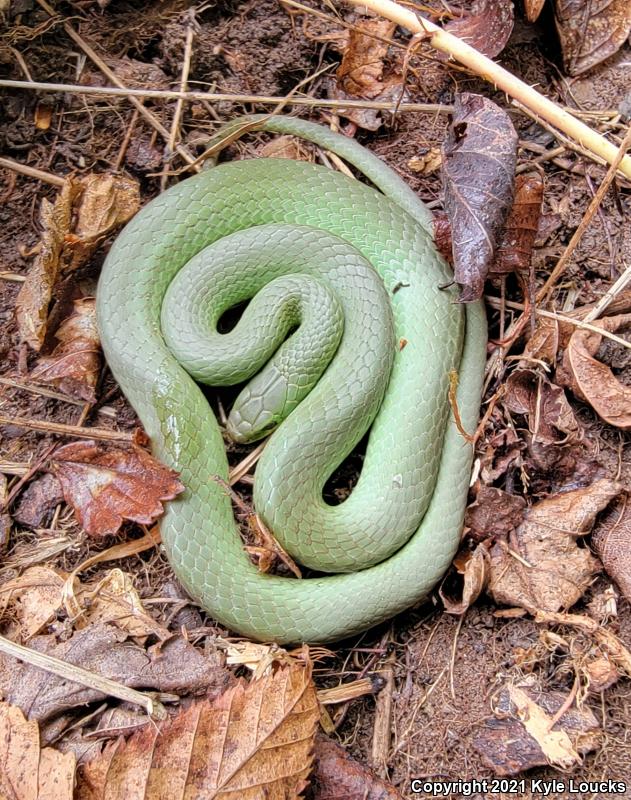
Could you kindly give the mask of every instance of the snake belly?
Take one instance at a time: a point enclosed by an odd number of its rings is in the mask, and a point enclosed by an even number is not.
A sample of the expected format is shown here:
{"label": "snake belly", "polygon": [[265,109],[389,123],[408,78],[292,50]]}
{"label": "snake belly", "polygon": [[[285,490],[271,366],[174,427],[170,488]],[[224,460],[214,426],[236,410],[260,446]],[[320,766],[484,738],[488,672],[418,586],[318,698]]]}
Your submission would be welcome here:
{"label": "snake belly", "polygon": [[[449,270],[433,245],[430,213],[400,178],[362,145],[318,125],[287,117],[255,116],[229,123],[218,135],[230,136],[245,128],[298,135],[338,154],[362,172],[377,189],[315,164],[272,159],[230,162],[185,180],[151,201],[121,232],[106,259],[97,291],[97,319],[104,351],[113,374],[145,427],[155,456],[179,472],[186,491],[169,504],[159,527],[170,564],[187,591],[219,622],[247,637],[280,643],[333,641],[361,632],[422,600],[447,570],[460,540],[473,450],[456,427],[447,397],[451,371],[459,372],[458,408],[464,428],[473,431],[478,419],[486,343],[486,320],[481,304],[458,305]],[[259,573],[244,550],[227,491],[228,464],[220,428],[200,388],[173,354],[178,350],[177,312],[162,312],[164,296],[173,292],[212,293],[214,285],[198,288],[207,263],[221,262],[223,253],[235,249],[246,266],[252,290],[306,274],[309,280],[321,280],[316,264],[332,253],[334,268],[350,291],[339,303],[358,317],[345,327],[338,350],[316,387],[272,434],[256,470],[254,496],[257,510],[279,540],[311,567],[337,573],[300,580]],[[322,484],[367,429],[376,410],[360,480],[348,500],[332,508],[321,499]],[[353,298],[353,292],[363,293],[374,269],[382,285],[371,289],[390,303],[392,312],[374,311],[375,327]],[[244,280],[236,277],[237,264],[231,255],[222,274],[225,305],[242,301]],[[384,359],[394,361],[387,385],[372,376]],[[348,403],[359,405],[358,422],[349,417]],[[394,337],[384,318],[392,314]]]}

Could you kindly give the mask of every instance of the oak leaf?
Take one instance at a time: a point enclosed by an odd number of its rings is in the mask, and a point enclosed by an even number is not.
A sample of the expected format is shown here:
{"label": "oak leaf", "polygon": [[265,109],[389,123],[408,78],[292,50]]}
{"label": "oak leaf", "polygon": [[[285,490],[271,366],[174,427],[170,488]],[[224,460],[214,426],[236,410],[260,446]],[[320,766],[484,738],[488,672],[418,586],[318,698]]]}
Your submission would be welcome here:
{"label": "oak leaf", "polygon": [[151,723],[125,741],[120,739],[105,747],[102,753],[83,767],[76,796],[77,800],[90,800],[105,796],[125,796],[126,800],[156,800],[167,796],[186,797],[190,800],[263,800],[292,800],[300,796],[307,784],[313,756],[313,745],[319,710],[309,665],[296,664],[292,667],[281,667],[262,678],[247,684],[241,680],[212,702],[205,700],[194,703],[170,720],[157,726]]}
{"label": "oak leaf", "polygon": [[116,533],[125,519],[149,525],[164,512],[162,501],[172,499],[185,489],[177,477],[177,473],[163,465],[136,445],[126,449],[106,446],[89,441],[73,443],[58,448],[52,456],[49,468],[61,483],[66,501],[72,506],[82,527],[92,536],[103,536]]}

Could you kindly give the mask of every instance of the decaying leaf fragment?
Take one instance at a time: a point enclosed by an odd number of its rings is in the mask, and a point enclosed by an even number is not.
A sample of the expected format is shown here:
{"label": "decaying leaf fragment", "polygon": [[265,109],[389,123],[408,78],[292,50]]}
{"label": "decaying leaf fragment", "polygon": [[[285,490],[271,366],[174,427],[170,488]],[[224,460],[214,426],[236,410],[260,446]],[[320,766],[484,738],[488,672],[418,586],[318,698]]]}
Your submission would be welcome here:
{"label": "decaying leaf fragment", "polygon": [[84,441],[65,445],[57,449],[51,458],[50,469],[62,484],[65,499],[73,508],[82,527],[93,536],[103,536],[116,533],[125,519],[149,525],[164,512],[162,501],[170,500],[185,489],[174,471],[167,468],[139,447],[133,446],[128,449],[105,446],[92,441]]}
{"label": "decaying leaf fragment", "polygon": [[465,516],[465,525],[470,528],[475,538],[479,540],[505,534],[517,527],[522,522],[526,506],[526,502],[523,497],[506,492],[496,487],[486,486],[480,486],[474,503],[468,506]]}
{"label": "decaying leaf fragment", "polygon": [[297,664],[292,667],[281,667],[267,676],[247,684],[241,680],[211,703],[205,700],[193,704],[159,727],[151,724],[125,741],[120,739],[106,746],[100,756],[85,765],[78,784],[77,800],[123,796],[128,800],[157,800],[164,797],[185,797],[191,800],[256,800],[265,797],[290,800],[299,797],[306,786],[313,756],[313,744],[319,712],[310,666]]}
{"label": "decaying leaf fragment", "polygon": [[499,241],[495,260],[491,271],[496,274],[505,274],[513,272],[529,272],[533,249],[537,233],[543,198],[543,179],[538,172],[516,176],[514,200]]}
{"label": "decaying leaf fragment", "polygon": [[16,303],[16,315],[21,339],[38,351],[43,343],[46,333],[48,310],[57,281],[64,272],[72,271],[85,263],[103,240],[110,232],[130,219],[139,208],[139,187],[137,182],[122,176],[92,174],[81,178],[68,178],[53,202],[43,199],[40,214],[42,234],[37,255],[20,290]]}
{"label": "decaying leaf fragment", "polygon": [[514,371],[506,381],[506,390],[503,401],[506,408],[513,412],[527,417],[529,430],[534,440],[545,445],[552,445],[580,440],[582,429],[562,388],[550,382],[544,375],[529,369],[520,369]]}
{"label": "decaying leaf fragment", "polygon": [[622,494],[601,519],[592,536],[592,545],[600,558],[606,571],[615,581],[627,599],[631,602],[631,502],[627,494]]}
{"label": "decaying leaf fragment", "polygon": [[69,752],[64,754],[52,748],[41,748],[39,731],[37,723],[27,721],[19,709],[5,702],[0,702],[0,797],[4,800],[73,800],[73,794],[75,770],[75,755]]}
{"label": "decaying leaf fragment", "polygon": [[[29,643],[29,647],[130,687],[178,693],[196,693],[224,688],[228,682],[225,670],[180,636],[173,637],[156,649],[149,651],[127,640],[127,633],[110,625],[94,624],[76,632],[66,641],[58,643],[54,635],[36,636]],[[1,656],[3,667],[0,671],[0,688],[4,697],[14,705],[19,706],[29,719],[43,722],[57,717],[64,712],[86,704],[104,700],[106,696],[101,691],[63,678],[8,656]]]}
{"label": "decaying leaf fragment", "polygon": [[[333,98],[341,100],[361,98],[375,100],[395,100],[401,97],[402,85],[402,76],[395,71],[386,72],[384,65],[388,55],[388,40],[392,38],[397,25],[387,19],[360,19],[349,33],[348,42],[344,50],[342,60],[336,74],[336,84],[330,88]],[[360,127],[370,130],[377,130],[382,124],[379,112],[373,109],[349,108],[338,109],[338,113],[354,122]]]}
{"label": "decaying leaf fragment", "polygon": [[475,0],[470,10],[450,21],[445,26],[445,30],[457,36],[490,58],[497,56],[504,48],[509,38],[513,28],[514,20],[513,0]]}
{"label": "decaying leaf fragment", "polygon": [[496,602],[524,608],[534,613],[539,609],[552,612],[571,607],[582,595],[599,569],[599,564],[587,548],[578,548],[576,538],[589,533],[596,517],[621,491],[620,484],[607,479],[600,479],[587,487],[551,496],[533,505],[528,511],[522,524],[503,541],[496,542],[491,549],[491,572],[488,590]]}
{"label": "decaying leaf fragment", "polygon": [[535,22],[538,18],[542,10],[546,0],[524,0],[524,8],[527,20],[530,22]]}
{"label": "decaying leaf fragment", "polygon": [[44,627],[52,621],[62,605],[62,591],[66,576],[45,565],[36,565],[27,569],[22,575],[4,583],[0,588],[0,603],[3,608],[11,608],[19,624],[21,641],[26,642],[33,636],[41,632]]}
{"label": "decaying leaf fragment", "polygon": [[403,800],[402,795],[391,785],[381,779],[365,766],[349,756],[345,749],[321,733],[316,736],[313,783],[314,800],[365,800]]}
{"label": "decaying leaf fragment", "polygon": [[454,560],[454,565],[463,579],[462,590],[460,598],[453,598],[446,595],[441,586],[439,592],[445,606],[445,610],[449,613],[458,615],[462,614],[475,602],[487,585],[489,570],[489,556],[487,548],[484,544],[480,543],[473,552],[459,553]]}
{"label": "decaying leaf fragment", "polygon": [[85,298],[75,301],[73,313],[61,325],[55,334],[59,342],[51,355],[39,359],[30,376],[34,381],[55,386],[62,392],[88,402],[95,402],[95,390],[100,368],[100,341],[96,324],[95,302],[93,298]]}
{"label": "decaying leaf fragment", "polygon": [[594,2],[590,0],[555,0],[555,12],[556,24],[562,48],[564,65],[568,74],[574,76],[585,72],[615,53],[625,42],[631,30],[631,3],[627,0],[605,0],[605,2]]}
{"label": "decaying leaf fragment", "polygon": [[[625,430],[631,429],[631,388],[621,383],[614,375],[610,367],[600,361],[595,357],[603,338],[596,332],[578,327],[571,336],[563,357],[563,372],[557,371],[557,376],[580,398],[590,404],[605,422]],[[613,334],[631,329],[631,314],[624,314],[613,317],[606,317],[591,323]]]}
{"label": "decaying leaf fragment", "polygon": [[592,712],[586,707],[579,709],[570,706],[554,725],[555,715],[561,710],[567,698],[562,692],[554,691],[545,692],[537,688],[534,678],[528,678],[519,684],[506,684],[496,696],[494,706],[496,717],[487,719],[474,735],[473,744],[485,763],[498,775],[513,775],[536,766],[549,765],[569,769],[581,763],[581,755],[597,748],[601,737],[598,721]]}
{"label": "decaying leaf fragment", "polygon": [[462,286],[460,298],[463,302],[476,300],[481,296],[488,271],[494,260],[498,239],[513,201],[514,178],[518,137],[508,115],[491,101],[481,96],[466,93],[456,96],[453,117],[443,148],[443,182],[445,199],[444,204],[452,229],[452,245],[455,281]]}

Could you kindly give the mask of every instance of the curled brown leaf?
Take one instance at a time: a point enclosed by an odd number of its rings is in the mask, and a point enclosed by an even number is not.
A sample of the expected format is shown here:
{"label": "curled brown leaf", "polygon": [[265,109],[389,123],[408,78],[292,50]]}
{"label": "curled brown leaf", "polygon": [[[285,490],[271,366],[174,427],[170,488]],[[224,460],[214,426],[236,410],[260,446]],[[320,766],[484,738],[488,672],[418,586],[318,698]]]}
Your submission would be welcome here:
{"label": "curled brown leaf", "polygon": [[122,176],[90,174],[82,178],[68,178],[54,202],[43,199],[40,214],[42,234],[36,258],[19,292],[16,304],[16,314],[20,337],[34,349],[39,350],[45,338],[49,306],[59,277],[65,272],[73,270],[85,263],[103,240],[112,230],[129,220],[139,208],[139,187],[137,182]]}
{"label": "curled brown leaf", "polygon": [[[605,422],[625,430],[631,429],[631,388],[620,382],[613,373],[611,368],[595,358],[603,337],[596,332],[578,327],[571,336],[563,358],[563,370],[557,370],[557,377],[570,388],[580,398],[590,404]],[[614,317],[607,317],[591,323],[611,333],[617,333],[631,328],[631,314],[624,314]]]}
{"label": "curled brown leaf", "polygon": [[532,253],[537,233],[543,198],[543,180],[539,172],[516,176],[514,200],[499,241],[495,261],[491,270],[494,274],[505,274],[513,272],[528,272],[530,268]]}
{"label": "curled brown leaf", "polygon": [[102,536],[116,533],[125,519],[147,524],[151,523],[163,513],[163,501],[172,499],[184,489],[175,472],[162,465],[147,452],[136,446],[125,449],[107,446],[90,441],[69,444],[58,448],[51,459],[50,469],[61,483],[66,501],[72,506],[82,527],[93,536]]}
{"label": "curled brown leaf", "polygon": [[73,313],[60,326],[56,333],[56,337],[59,343],[50,356],[40,358],[31,373],[31,378],[37,382],[53,385],[66,394],[90,402],[95,401],[95,390],[100,368],[100,341],[96,323],[95,301],[92,297],[75,301]]}
{"label": "curled brown leaf", "polygon": [[[363,98],[382,101],[402,99],[402,77],[396,69],[386,70],[389,42],[397,25],[387,19],[360,19],[349,33],[341,62],[337,71],[335,84],[331,86],[331,96],[338,100]],[[339,114],[349,119],[357,125],[368,130],[377,130],[382,124],[380,113],[373,109],[349,108],[337,110]]]}
{"label": "curled brown leaf", "polygon": [[475,0],[471,7],[470,11],[461,12],[462,16],[454,18],[445,25],[445,30],[459,37],[488,57],[493,58],[503,50],[513,30],[514,18],[513,0]]}
{"label": "curled brown leaf", "polygon": [[441,586],[439,593],[447,612],[456,615],[461,615],[475,602],[487,585],[489,573],[489,554],[486,546],[480,543],[473,552],[467,552],[463,554],[458,554],[454,560],[454,565],[462,579],[462,591],[460,597],[454,598],[447,595]]}
{"label": "curled brown leaf", "polygon": [[453,118],[443,148],[443,181],[447,216],[451,220],[453,260],[455,267],[455,281],[462,286],[460,299],[464,302],[476,300],[481,296],[487,274],[494,260],[497,242],[513,200],[514,177],[518,137],[507,114],[487,98],[471,94],[456,95]]}

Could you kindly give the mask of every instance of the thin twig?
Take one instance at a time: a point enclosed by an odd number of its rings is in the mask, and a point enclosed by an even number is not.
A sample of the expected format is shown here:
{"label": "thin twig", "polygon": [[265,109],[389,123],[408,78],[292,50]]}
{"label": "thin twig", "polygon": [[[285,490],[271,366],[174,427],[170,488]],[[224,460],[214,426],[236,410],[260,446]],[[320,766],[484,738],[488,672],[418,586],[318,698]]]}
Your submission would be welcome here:
{"label": "thin twig", "polygon": [[53,391],[49,389],[10,378],[0,377],[0,384],[13,388],[18,389],[74,405],[83,406],[83,401],[78,400],[69,396]]}
{"label": "thin twig", "polygon": [[129,443],[133,441],[134,437],[133,433],[96,428],[89,428],[85,427],[19,417],[8,417],[0,414],[0,425],[9,425],[57,435],[108,441],[117,441]]}
{"label": "thin twig", "polygon": [[[194,9],[189,9],[186,15],[186,35],[180,81],[180,91],[186,94],[188,87],[188,79],[190,70],[193,44],[196,28],[195,14]],[[166,160],[169,160],[176,147],[180,133],[180,124],[185,102],[183,98],[178,98],[174,112],[169,137],[166,148]],[[161,188],[163,192],[166,186],[168,175],[166,169],[161,176]]]}
{"label": "thin twig", "polygon": [[[631,343],[620,337],[600,327],[593,325],[581,318],[572,317],[558,312],[553,312],[540,309],[535,309],[535,316],[553,319],[580,328],[589,330],[611,340],[631,350]],[[486,295],[485,298],[486,302],[493,308],[499,309],[500,305],[500,298]],[[524,304],[512,301],[505,301],[506,307],[516,310],[524,311],[526,307]]]}
{"label": "thin twig", "polygon": [[[424,35],[433,47],[447,54],[506,93],[512,98],[586,148],[590,154],[599,156],[611,164],[617,159],[619,151],[617,147],[584,123],[544,96],[467,43],[423,17],[391,0],[346,0],[351,6],[366,8],[405,27],[413,33]],[[623,157],[617,166],[626,177],[631,179],[631,157]]]}
{"label": "thin twig", "polygon": [[631,266],[628,266],[615,282],[599,300],[591,311],[585,316],[584,321],[589,322],[598,318],[604,311],[626,287],[631,280]]}
{"label": "thin twig", "polygon": [[144,708],[149,715],[155,719],[165,719],[167,715],[163,705],[147,695],[90,671],[52,656],[16,643],[0,635],[0,651],[21,661],[56,675],[66,680],[86,686],[108,695]]}
{"label": "thin twig", "polygon": [[59,177],[50,173],[34,168],[5,157],[0,157],[0,166],[18,173],[41,181],[53,185],[61,187],[65,184],[65,179]]}

